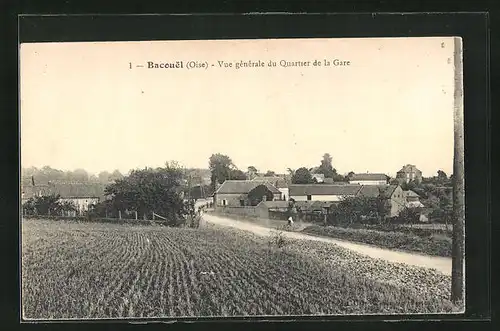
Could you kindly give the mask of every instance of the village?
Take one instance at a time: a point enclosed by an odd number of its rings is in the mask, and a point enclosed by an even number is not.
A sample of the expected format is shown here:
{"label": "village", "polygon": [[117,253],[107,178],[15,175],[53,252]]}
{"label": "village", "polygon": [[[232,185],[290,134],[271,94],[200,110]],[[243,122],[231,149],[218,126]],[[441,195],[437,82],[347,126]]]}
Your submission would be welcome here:
{"label": "village", "polygon": [[[338,175],[326,177],[324,173],[318,173],[319,169],[298,169],[287,174],[277,174],[271,171],[260,173],[253,167],[249,167],[247,173],[237,170],[235,179],[231,179],[230,173],[227,179],[216,181],[212,187],[211,169],[195,169],[185,174],[183,189],[180,193],[185,200],[192,199],[218,213],[230,215],[236,215],[264,219],[277,219],[284,220],[290,217],[290,207],[293,203],[294,221],[326,221],[341,202],[351,198],[362,198],[375,199],[385,206],[387,211],[383,216],[388,219],[395,219],[404,211],[413,210],[419,219],[412,222],[427,223],[435,211],[430,204],[423,204],[421,195],[428,195],[417,187],[425,181],[420,170],[414,164],[406,164],[397,171],[394,179],[383,173],[350,173],[343,176]],[[22,205],[36,197],[42,197],[57,195],[62,206],[57,216],[81,216],[90,212],[95,206],[109,198],[105,193],[106,184],[98,181],[69,181],[53,180],[42,183],[33,176],[30,180],[24,180],[22,187]],[[126,218],[129,211],[119,211],[117,218]],[[374,210],[361,217],[368,217],[379,212]],[[451,187],[443,187],[447,193],[451,193]],[[300,177],[300,171],[305,172],[306,179]]]}

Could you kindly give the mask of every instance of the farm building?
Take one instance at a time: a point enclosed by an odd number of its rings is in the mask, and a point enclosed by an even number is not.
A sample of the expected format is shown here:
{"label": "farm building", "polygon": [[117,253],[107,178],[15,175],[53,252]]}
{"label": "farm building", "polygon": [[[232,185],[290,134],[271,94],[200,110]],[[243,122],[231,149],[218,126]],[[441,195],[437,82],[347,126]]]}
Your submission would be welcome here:
{"label": "farm building", "polygon": [[411,190],[403,191],[406,198],[406,206],[411,208],[412,207],[418,207],[422,208],[425,206],[420,202],[420,198],[419,195],[415,192]]}
{"label": "farm building", "polygon": [[296,201],[340,201],[342,197],[349,196],[356,196],[362,186],[358,185],[347,185],[325,184],[293,184],[289,186],[290,198],[292,198]]}
{"label": "farm building", "polygon": [[359,191],[357,196],[362,196],[376,198],[381,197],[386,199],[390,205],[390,212],[389,216],[392,217],[399,215],[400,211],[406,206],[406,196],[400,185],[380,185],[376,186],[370,185],[361,186],[361,190]]}
{"label": "farm building", "polygon": [[[226,180],[217,190],[214,195],[214,204],[216,207],[233,206],[249,206],[256,201],[252,201],[252,197],[257,191],[265,193],[260,198],[259,202],[267,199],[271,201],[282,200],[282,193],[273,185],[266,181],[244,180]],[[272,196],[272,198],[268,199],[268,196]]]}
{"label": "farm building", "polygon": [[282,200],[288,200],[289,196],[289,190],[288,186],[290,185],[290,178],[289,178],[285,176],[274,176],[270,177],[258,176],[253,179],[253,181],[262,181],[260,182],[266,181],[272,184],[273,185],[281,192],[282,196]]}
{"label": "farm building", "polygon": [[407,164],[402,167],[397,173],[396,178],[399,182],[400,184],[405,183],[407,183],[411,181],[416,181],[414,182],[421,183],[422,181],[422,173],[416,166],[411,164]]}
{"label": "farm building", "polygon": [[349,180],[349,184],[366,185],[384,185],[388,184],[388,176],[384,174],[378,173],[366,173],[364,174],[354,174],[350,176]]}

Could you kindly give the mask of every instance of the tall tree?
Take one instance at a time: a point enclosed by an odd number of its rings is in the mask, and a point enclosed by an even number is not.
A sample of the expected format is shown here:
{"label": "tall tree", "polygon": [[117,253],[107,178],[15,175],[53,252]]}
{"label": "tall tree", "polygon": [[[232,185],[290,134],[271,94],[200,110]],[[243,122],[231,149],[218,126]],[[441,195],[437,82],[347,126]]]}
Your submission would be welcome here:
{"label": "tall tree", "polygon": [[235,180],[246,180],[247,178],[247,174],[246,174],[242,171],[238,169],[231,169],[230,172],[230,178],[228,179]]}
{"label": "tall tree", "polygon": [[111,174],[107,171],[103,171],[98,174],[99,181],[104,184],[106,184],[110,182],[110,180]]}
{"label": "tall tree", "polygon": [[111,182],[115,182],[113,181],[119,180],[124,178],[124,176],[118,169],[114,170],[112,174],[109,177],[109,181]]}
{"label": "tall tree", "polygon": [[295,171],[292,177],[292,183],[295,184],[309,184],[314,182],[312,176],[310,172],[307,168],[303,167],[301,167]]}
{"label": "tall tree", "polygon": [[325,153],[322,160],[320,165],[317,169],[316,172],[322,174],[327,178],[333,178],[336,173],[333,168],[332,163],[332,158],[330,154],[329,153]]}
{"label": "tall tree", "polygon": [[212,155],[209,159],[209,168],[211,172],[211,185],[213,190],[215,191],[217,187],[217,184],[222,184],[225,180],[230,178],[231,172],[234,168],[232,160],[229,156],[218,153]]}
{"label": "tall tree", "polygon": [[250,180],[256,177],[258,172],[258,169],[254,166],[249,166],[247,169],[247,175],[249,180],[250,178]]}

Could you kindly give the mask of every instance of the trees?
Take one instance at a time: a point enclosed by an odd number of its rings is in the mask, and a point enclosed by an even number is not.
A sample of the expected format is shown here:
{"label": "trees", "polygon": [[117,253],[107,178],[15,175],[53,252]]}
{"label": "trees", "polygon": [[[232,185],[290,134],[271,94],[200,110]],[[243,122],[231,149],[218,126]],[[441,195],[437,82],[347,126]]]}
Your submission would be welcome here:
{"label": "trees", "polygon": [[249,166],[247,169],[247,173],[248,179],[253,179],[257,175],[258,171],[256,167],[254,166]]}
{"label": "trees", "polygon": [[263,175],[266,177],[271,177],[276,176],[276,173],[273,171],[269,170]]}
{"label": "trees", "polygon": [[178,225],[184,218],[186,214],[185,205],[181,195],[183,175],[184,175],[183,169],[176,164],[171,164],[167,163],[165,167],[156,169],[146,168],[142,170],[133,170],[130,175],[114,182],[106,187],[105,193],[110,199],[108,205],[113,211],[122,210],[136,211],[140,215],[150,215],[154,212],[167,218],[172,225]]}
{"label": "trees", "polygon": [[230,178],[231,172],[233,168],[233,162],[229,156],[217,153],[212,155],[209,159],[209,168],[211,172],[211,181],[212,189],[215,191],[217,187],[217,184],[222,184],[225,180]]}
{"label": "trees", "polygon": [[231,169],[230,172],[229,178],[227,179],[236,180],[245,180],[247,179],[247,175],[242,171],[238,169]]}
{"label": "trees", "polygon": [[292,178],[291,180],[293,184],[308,184],[313,183],[313,179],[311,174],[307,168],[303,167],[300,168],[293,172]]}
{"label": "trees", "polygon": [[29,199],[23,206],[23,211],[29,214],[50,216],[51,215],[60,215],[61,209],[60,195],[56,195],[51,195],[39,196]]}
{"label": "trees", "polygon": [[332,164],[332,158],[329,153],[324,153],[322,161],[321,159],[321,163],[316,172],[322,174],[324,174],[325,178],[333,178],[335,173]]}

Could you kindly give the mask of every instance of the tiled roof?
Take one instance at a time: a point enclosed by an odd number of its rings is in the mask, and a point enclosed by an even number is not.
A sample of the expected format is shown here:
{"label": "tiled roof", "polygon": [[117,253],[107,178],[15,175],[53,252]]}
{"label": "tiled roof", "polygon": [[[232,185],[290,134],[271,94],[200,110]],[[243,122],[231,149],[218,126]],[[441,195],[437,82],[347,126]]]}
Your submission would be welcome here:
{"label": "tiled roof", "polygon": [[287,188],[289,184],[288,181],[286,177],[275,176],[269,177],[261,176],[257,176],[259,177],[255,177],[252,181],[266,181],[270,183],[277,188]]}
{"label": "tiled roof", "polygon": [[397,185],[363,185],[359,193],[359,195],[361,195],[367,197],[378,197],[382,194],[387,198],[391,197],[394,191],[397,187]]}
{"label": "tiled roof", "polygon": [[405,190],[407,191],[403,191],[404,195],[407,197],[419,197],[419,195],[415,192],[411,190]]}
{"label": "tiled roof", "polygon": [[351,181],[373,180],[387,180],[387,175],[379,173],[368,173],[364,174],[353,174],[350,178]]}
{"label": "tiled roof", "polygon": [[219,194],[247,194],[253,189],[260,185],[264,185],[273,193],[277,194],[281,193],[275,186],[266,181],[248,180],[226,180],[219,188],[216,193]]}
{"label": "tiled roof", "polygon": [[324,184],[293,184],[289,186],[289,196],[296,196],[319,195],[356,195],[361,188],[361,185],[346,185]]}

